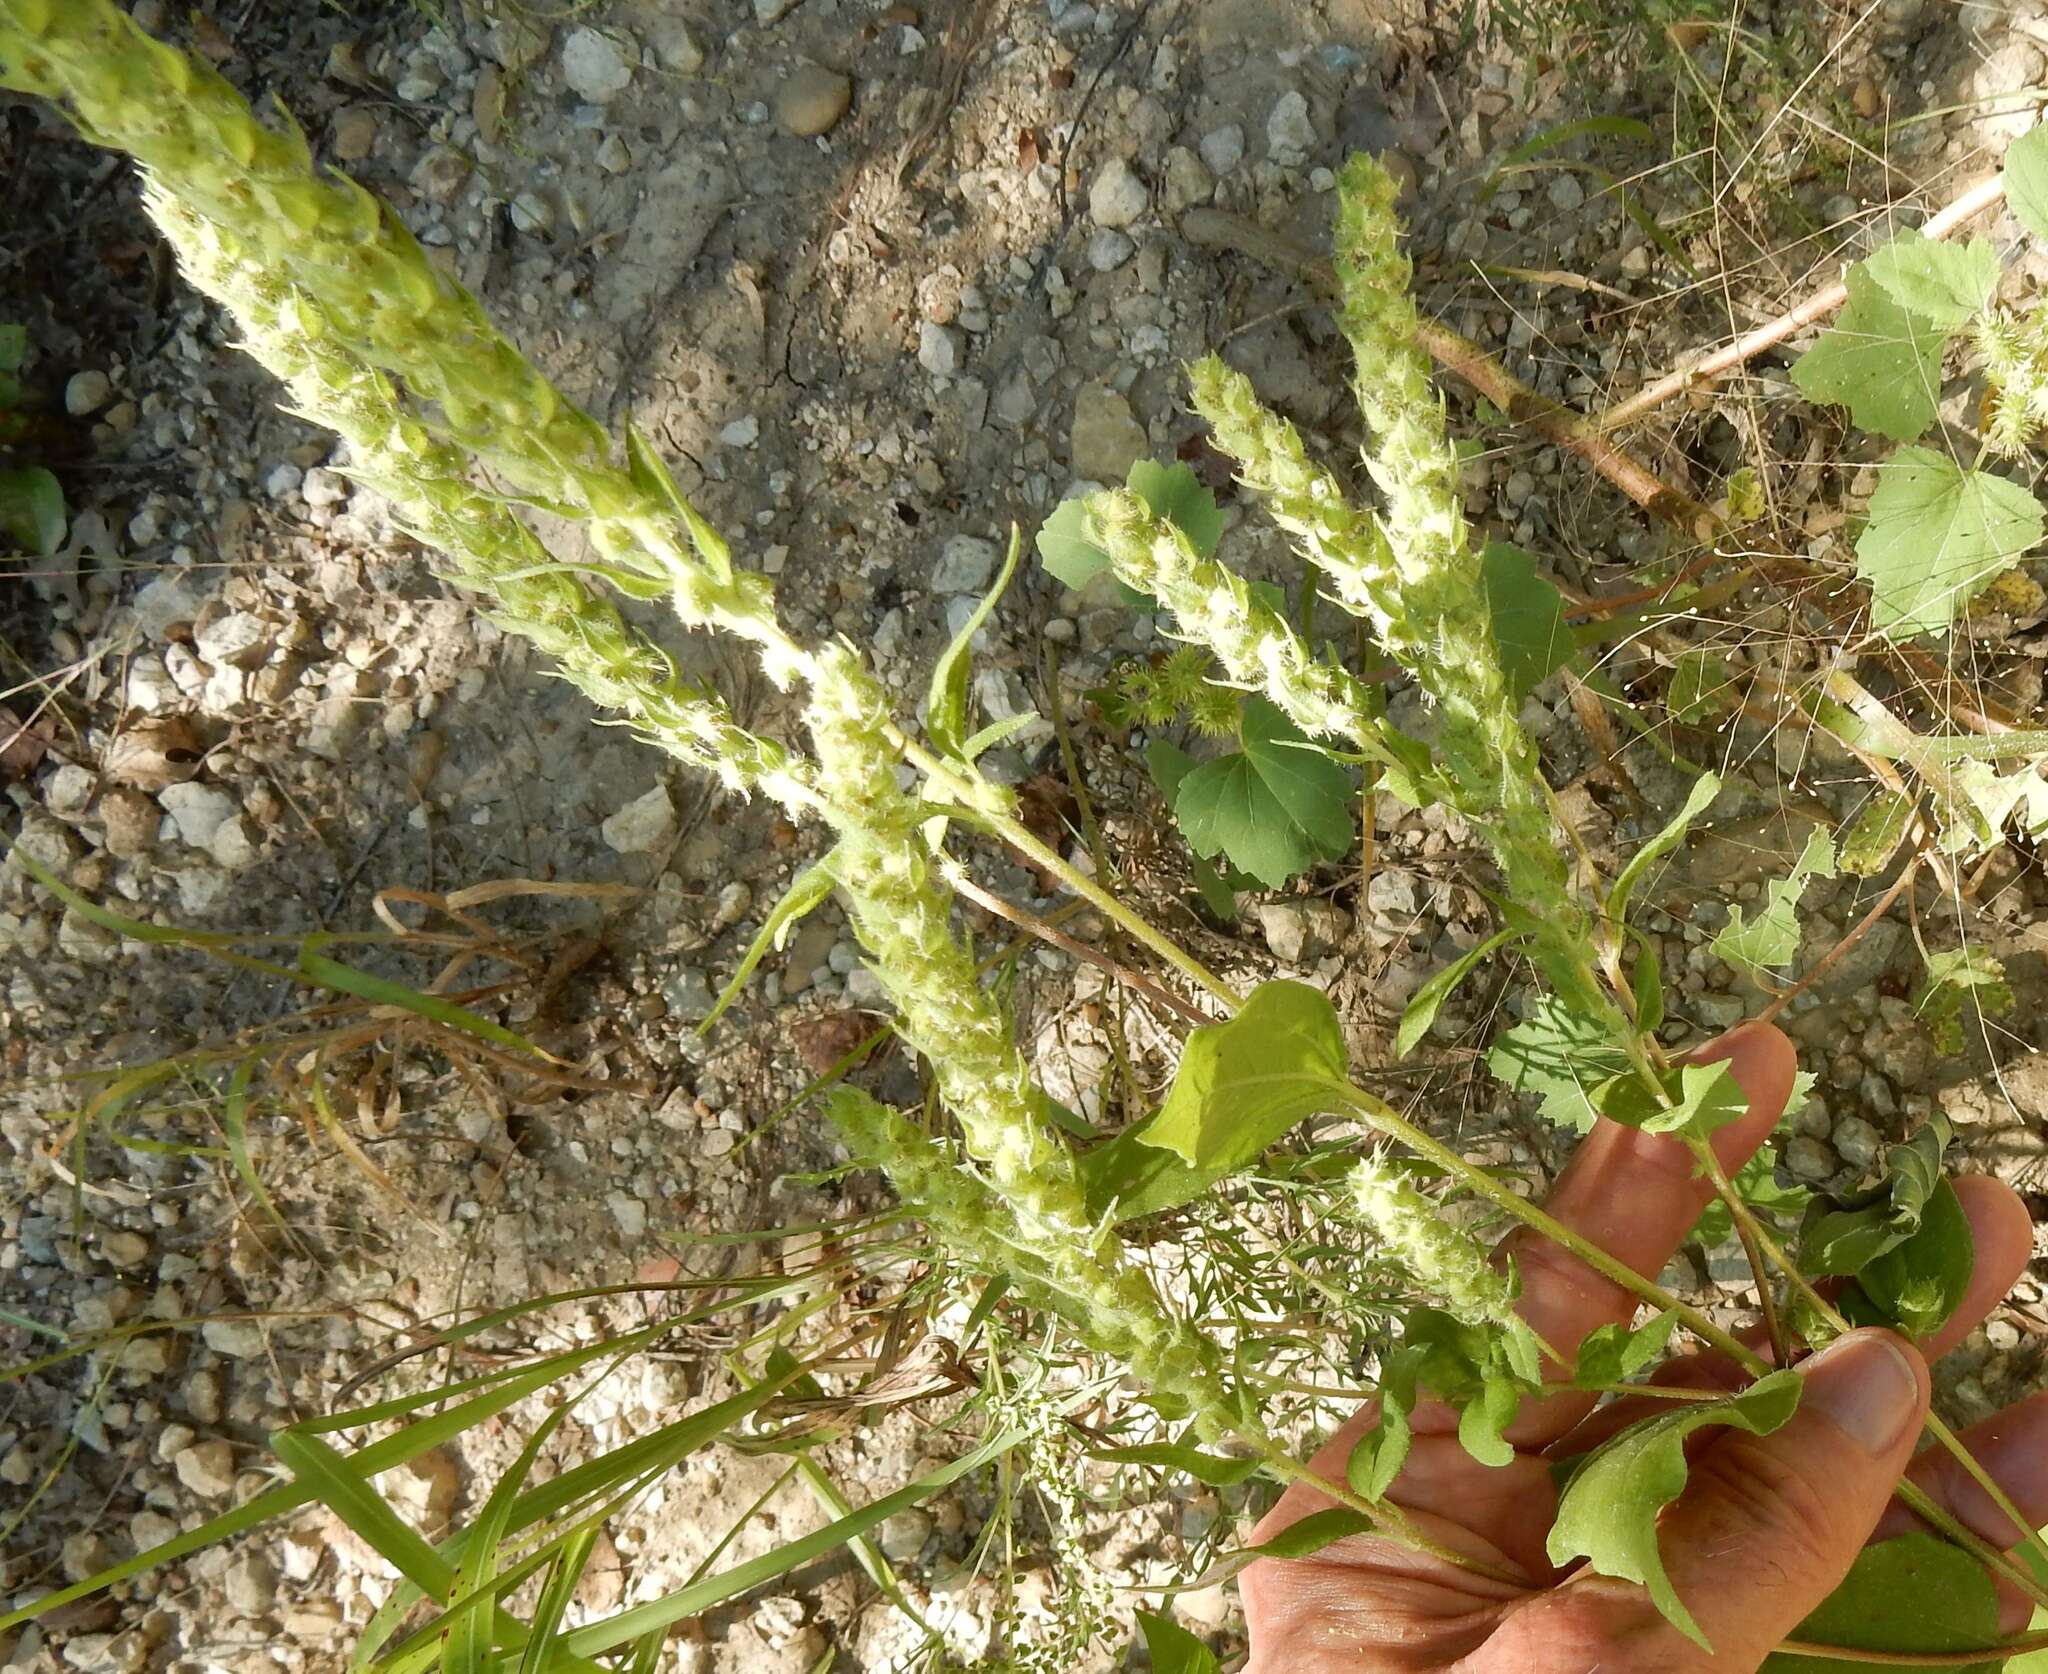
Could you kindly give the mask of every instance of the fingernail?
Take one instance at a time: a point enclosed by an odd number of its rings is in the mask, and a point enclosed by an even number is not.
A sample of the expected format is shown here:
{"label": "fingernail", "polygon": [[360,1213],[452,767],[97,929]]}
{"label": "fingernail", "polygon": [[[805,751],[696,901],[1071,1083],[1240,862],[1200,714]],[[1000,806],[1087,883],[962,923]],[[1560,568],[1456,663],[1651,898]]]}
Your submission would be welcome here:
{"label": "fingernail", "polygon": [[1888,1332],[1867,1330],[1850,1333],[1804,1363],[1800,1368],[1805,1384],[1802,1406],[1826,1415],[1866,1450],[1876,1455],[1893,1449],[1920,1417],[1920,1376],[1907,1348]]}

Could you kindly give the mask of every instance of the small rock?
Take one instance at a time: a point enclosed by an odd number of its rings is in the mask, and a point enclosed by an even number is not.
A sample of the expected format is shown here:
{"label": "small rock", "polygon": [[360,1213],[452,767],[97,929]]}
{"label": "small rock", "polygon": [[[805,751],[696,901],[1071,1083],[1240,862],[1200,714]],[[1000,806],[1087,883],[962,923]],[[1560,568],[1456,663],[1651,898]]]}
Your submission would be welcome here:
{"label": "small rock", "polygon": [[758,418],[753,415],[747,415],[724,424],[719,433],[721,442],[728,446],[745,449],[753,447],[759,439],[760,427]]}
{"label": "small rock", "polygon": [[111,381],[106,373],[97,369],[89,369],[74,374],[66,383],[64,395],[66,412],[73,417],[86,417],[98,411],[106,404],[112,393]]}
{"label": "small rock", "polygon": [[179,839],[193,848],[206,848],[220,827],[239,812],[235,799],[217,787],[187,781],[163,787],[158,796],[159,805],[175,822]]}
{"label": "small rock", "polygon": [[913,1562],[920,1554],[933,1529],[933,1520],[930,1514],[914,1506],[882,1520],[878,1533],[878,1544],[882,1552],[891,1562],[907,1564]]}
{"label": "small rock", "polygon": [[608,1195],[607,1204],[622,1235],[628,1242],[637,1242],[645,1236],[648,1219],[647,1206],[642,1199],[623,1192],[614,1192]]}
{"label": "small rock", "polygon": [[206,1321],[201,1327],[201,1337],[206,1345],[217,1353],[235,1359],[257,1360],[266,1357],[266,1338],[260,1325],[254,1320],[215,1319]]}
{"label": "small rock", "polygon": [[308,506],[316,509],[340,505],[348,499],[353,486],[342,473],[330,467],[322,466],[309,470],[301,487],[301,493]]}
{"label": "small rock", "polygon": [[1350,915],[1327,900],[1311,899],[1261,904],[1256,910],[1263,936],[1275,958],[1288,965],[1299,965],[1339,947],[1350,927]]}
{"label": "small rock", "polygon": [[65,763],[52,770],[41,783],[43,806],[52,814],[74,823],[85,811],[90,801],[97,776],[89,769],[77,763]]}
{"label": "small rock", "polygon": [[430,201],[444,204],[450,202],[467,182],[472,172],[470,159],[449,146],[433,146],[423,154],[408,177],[412,190]]}
{"label": "small rock", "polygon": [[842,119],[851,104],[852,84],[848,76],[813,63],[800,64],[783,83],[775,98],[776,120],[789,135],[812,138],[827,133]]}
{"label": "small rock", "polygon": [[921,366],[934,377],[951,378],[957,374],[964,349],[964,335],[955,328],[925,321],[920,324],[917,358]]}
{"label": "small rock", "polygon": [[1584,188],[1576,174],[1564,170],[1553,177],[1547,189],[1547,197],[1552,206],[1561,212],[1568,213],[1576,212],[1583,206],[1585,199]]}
{"label": "small rock", "polygon": [[570,89],[590,104],[604,104],[617,97],[631,82],[633,69],[619,43],[610,34],[584,25],[571,31],[564,42],[561,53],[562,75]]}
{"label": "small rock", "polygon": [[1111,272],[1124,264],[1134,252],[1136,247],[1132,239],[1122,231],[1104,227],[1089,238],[1086,253],[1090,266],[1098,272]]}
{"label": "small rock", "polygon": [[708,1015],[716,1000],[703,971],[683,970],[662,983],[661,993],[668,1007],[670,1016],[680,1021],[694,1021]]}
{"label": "small rock", "polygon": [[265,490],[272,499],[283,499],[297,492],[303,482],[304,470],[296,464],[285,462],[274,467],[265,478]]}
{"label": "small rock", "polygon": [[172,1462],[178,1478],[190,1492],[207,1497],[222,1497],[232,1490],[235,1474],[232,1447],[227,1441],[216,1439],[191,1445],[179,1452]]}
{"label": "small rock", "polygon": [[1130,226],[1146,213],[1150,200],[1149,191],[1144,182],[1123,158],[1112,158],[1098,172],[1089,190],[1089,208],[1091,216],[1099,227],[1122,228]]}
{"label": "small rock", "polygon": [[228,1567],[222,1582],[228,1604],[245,1616],[258,1616],[266,1613],[276,1600],[278,1573],[268,1558],[261,1552],[243,1552]]}
{"label": "small rock", "polygon": [[625,173],[632,164],[632,153],[624,138],[618,133],[607,134],[592,158],[607,174],[618,175]]}
{"label": "small rock", "polygon": [[704,51],[685,21],[665,11],[649,22],[646,32],[656,54],[667,69],[684,76],[695,76],[703,69],[706,59]]}
{"label": "small rock", "polygon": [[133,1231],[119,1230],[107,1233],[100,1241],[101,1254],[113,1266],[125,1268],[138,1268],[147,1261],[150,1253],[150,1244],[147,1238]]}
{"label": "small rock", "polygon": [[206,847],[216,865],[230,873],[246,870],[261,860],[261,848],[251,832],[246,818],[238,814],[221,824]]}
{"label": "small rock", "polygon": [[619,809],[602,823],[599,832],[607,846],[621,854],[647,853],[663,847],[675,836],[678,818],[666,787],[658,786]]}
{"label": "small rock", "polygon": [[1192,207],[1209,201],[1215,190],[1214,178],[1202,159],[1185,146],[1175,146],[1168,152],[1164,172],[1162,202],[1167,214],[1177,215]]}
{"label": "small rock", "polygon": [[1069,466],[1075,476],[1100,483],[1122,483],[1133,464],[1150,453],[1150,443],[1144,427],[1139,424],[1125,398],[1104,384],[1087,384],[1076,394],[1070,438]]}
{"label": "small rock", "polygon": [[252,668],[265,661],[275,644],[276,630],[270,622],[250,612],[238,611],[217,618],[195,635],[194,646],[202,660],[217,668],[227,666],[244,669]]}
{"label": "small rock", "polygon": [[941,594],[981,594],[993,578],[1000,554],[994,542],[964,534],[950,537],[943,545],[929,584],[932,591]]}
{"label": "small rock", "polygon": [[182,1383],[180,1394],[186,1411],[201,1424],[218,1424],[223,1414],[223,1399],[220,1375],[212,1369],[203,1368],[191,1372]]}
{"label": "small rock", "polygon": [[1244,157],[1246,140],[1243,128],[1239,124],[1231,123],[1205,134],[1199,142],[1200,158],[1217,177],[1228,175],[1238,167]]}
{"label": "small rock", "polygon": [[162,641],[173,624],[190,621],[197,613],[204,599],[189,579],[174,572],[167,572],[158,575],[137,591],[130,607],[143,638],[152,641]]}
{"label": "small rock", "polygon": [[1796,1179],[1810,1183],[1819,1183],[1830,1179],[1837,1171],[1838,1164],[1834,1154],[1826,1143],[1800,1134],[1784,1144],[1783,1159],[1787,1170]]}
{"label": "small rock", "polygon": [[518,192],[507,208],[515,229],[530,236],[543,236],[551,229],[554,217],[553,207],[545,195],[531,189]]}
{"label": "small rock", "polygon": [[1299,90],[1289,90],[1278,99],[1269,115],[1267,126],[1268,155],[1270,162],[1285,167],[1296,167],[1304,163],[1319,141],[1306,98]]}
{"label": "small rock", "polygon": [[344,110],[335,117],[330,130],[331,151],[336,160],[343,162],[359,162],[369,157],[375,145],[379,131],[377,118],[371,110],[358,107]]}
{"label": "small rock", "polygon": [[1853,1115],[1846,1115],[1835,1122],[1830,1136],[1832,1147],[1844,1163],[1860,1171],[1869,1168],[1876,1160],[1883,1143],[1881,1134],[1869,1121]]}
{"label": "small rock", "polygon": [[757,22],[765,25],[778,22],[796,6],[798,0],[754,0],[754,11]]}

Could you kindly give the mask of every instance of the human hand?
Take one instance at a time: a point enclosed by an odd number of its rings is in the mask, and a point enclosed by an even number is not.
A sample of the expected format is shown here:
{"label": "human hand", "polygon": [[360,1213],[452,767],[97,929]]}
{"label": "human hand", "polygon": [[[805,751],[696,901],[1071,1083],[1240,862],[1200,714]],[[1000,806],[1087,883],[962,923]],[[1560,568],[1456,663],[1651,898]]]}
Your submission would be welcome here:
{"label": "human hand", "polygon": [[[1768,1436],[1712,1429],[1692,1460],[1687,1488],[1660,1519],[1662,1559],[1675,1587],[1715,1650],[1707,1654],[1664,1620],[1642,1588],[1579,1568],[1559,1573],[1544,1554],[1557,1503],[1549,1459],[1583,1452],[1641,1414],[1642,1399],[1593,1409],[1597,1396],[1569,1393],[1527,1403],[1507,1433],[1517,1456],[1498,1469],[1476,1463],[1457,1442],[1455,1412],[1419,1402],[1411,1451],[1388,1495],[1434,1541],[1526,1581],[1498,1581],[1369,1534],[1349,1537],[1302,1559],[1257,1561],[1240,1578],[1252,1652],[1246,1674],[1619,1674],[1748,1674],[1841,1582],[1864,1544],[1921,1526],[1891,1495],[1907,1475],[1974,1533],[2003,1548],[2024,1537],[1945,1453],[1914,1458],[1929,1400],[1927,1362],[1957,1345],[2004,1297],[2032,1254],[2031,1220],[2013,1191],[1986,1176],[1954,1180],[1975,1240],[1975,1269],[1962,1305],[1922,1352],[1888,1331],[1856,1330],[1802,1363],[1805,1391],[1792,1419]],[[1712,1196],[1680,1141],[1601,1122],[1580,1146],[1545,1205],[1556,1219],[1648,1277],[1660,1272]],[[1633,1317],[1637,1299],[1557,1245],[1521,1228],[1504,1242],[1521,1276],[1520,1313],[1546,1342],[1573,1350],[1593,1328]],[[1726,1060],[1750,1107],[1712,1142],[1731,1176],[1770,1134],[1786,1106],[1796,1067],[1792,1044],[1770,1025],[1746,1024],[1698,1054],[1702,1061]],[[2041,1394],[1965,1431],[1962,1438],[2031,1523],[2048,1520],[2048,1394]],[[1723,1356],[1679,1356],[1654,1381],[1703,1388],[1738,1387],[1746,1378]],[[1342,1483],[1352,1446],[1378,1419],[1371,1400],[1314,1455],[1315,1474]],[[1296,1484],[1253,1532],[1259,1542],[1332,1503],[1310,1484]],[[2003,1628],[2018,1633],[2028,1620],[2028,1603],[2000,1581]]]}

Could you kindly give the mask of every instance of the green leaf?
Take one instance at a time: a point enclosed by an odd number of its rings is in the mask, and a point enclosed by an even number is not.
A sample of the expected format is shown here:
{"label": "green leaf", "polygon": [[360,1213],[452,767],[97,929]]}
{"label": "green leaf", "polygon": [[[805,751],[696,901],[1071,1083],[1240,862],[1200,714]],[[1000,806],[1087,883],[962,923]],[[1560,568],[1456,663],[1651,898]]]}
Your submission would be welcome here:
{"label": "green leaf", "polygon": [[61,487],[49,471],[39,466],[0,472],[0,540],[35,557],[50,557],[61,547],[67,528],[67,515]]}
{"label": "green leaf", "polygon": [[783,949],[793,926],[828,899],[837,881],[830,867],[836,850],[797,875],[763,921],[734,972],[696,1031],[699,1036],[705,1035],[738,997],[768,951]]}
{"label": "green leaf", "polygon": [[1511,696],[1519,703],[1535,686],[1569,659],[1576,643],[1565,617],[1565,601],[1556,585],[1537,572],[1535,556],[1507,542],[1489,542],[1482,553],[1482,577],[1494,633]]}
{"label": "green leaf", "polygon": [[1847,406],[1856,425],[1906,443],[1918,438],[1935,418],[1940,384],[1940,363],[1948,332],[1899,306],[1860,262],[1845,274],[1849,300],[1832,324],[1791,368],[1792,381],[1812,402]]}
{"label": "green leaf", "polygon": [[2003,170],[2006,202],[2022,225],[2038,239],[2048,240],[2048,129],[2035,127],[2012,143],[2006,155]]}
{"label": "green leaf", "polygon": [[1540,995],[1531,1000],[1526,1019],[1498,1036],[1487,1059],[1491,1073],[1516,1090],[1541,1096],[1541,1114],[1550,1121],[1585,1132],[1592,1128],[1600,1112],[1592,1099],[1596,1089],[1627,1067],[1626,1056],[1598,1024],[1575,1013],[1554,996]]}
{"label": "green leaf", "polygon": [[1731,910],[1730,922],[1715,937],[1709,948],[1718,957],[1759,977],[1768,968],[1786,965],[1796,953],[1800,938],[1797,908],[1808,878],[1833,875],[1837,859],[1831,835],[1824,827],[1813,828],[1788,877],[1767,883],[1764,904],[1752,920],[1739,905]]}
{"label": "green leaf", "polygon": [[1853,1324],[1889,1326],[1918,1339],[1933,1334],[1953,1315],[1967,1289],[1974,1263],[1974,1241],[1968,1218],[1949,1180],[1942,1178],[1927,1199],[1917,1230],[1908,1238],[1867,1263],[1857,1272],[1855,1285],[1838,1299],[1842,1312]]}
{"label": "green leaf", "polygon": [[1935,1113],[1906,1140],[1888,1148],[1881,1181],[1871,1189],[1837,1201],[1816,1200],[1801,1227],[1800,1270],[1813,1277],[1854,1275],[1880,1256],[1906,1242],[1919,1230],[1926,1208],[1942,1181],[1943,1158],[1953,1130],[1946,1115]]}
{"label": "green leaf", "polygon": [[1883,870],[1904,839],[1917,805],[1912,796],[1878,789],[1842,837],[1837,867],[1845,875],[1869,878]]}
{"label": "green leaf", "polygon": [[1624,922],[1629,899],[1648,868],[1678,845],[1695,819],[1706,809],[1720,789],[1721,781],[1717,775],[1708,772],[1694,782],[1680,811],[1630,858],[1615,881],[1606,903],[1608,916],[1617,923]]}
{"label": "green leaf", "polygon": [[729,544],[684,495],[656,448],[637,428],[629,423],[626,428],[628,471],[636,486],[665,506],[686,531],[697,554],[721,585],[730,585],[734,575]]}
{"label": "green leaf", "polygon": [[1966,241],[1937,241],[1914,231],[1897,238],[1873,253],[1862,265],[1893,302],[1934,326],[1952,330],[1962,326],[1983,309],[1999,279],[1999,261],[1996,246],[1982,237]]}
{"label": "green leaf", "polygon": [[[1863,1548],[1844,1580],[1789,1637],[1805,1642],[1859,1650],[1919,1654],[1957,1653],[1992,1646],[2001,1640],[1997,1588],[1980,1562],[1950,1542],[1916,1531]],[[1859,1665],[1828,1658],[1776,1652],[1765,1660],[1759,1674],[1840,1674]],[[1953,1674],[1996,1674],[2002,1663],[1996,1658],[1953,1670]],[[2024,1661],[2003,1665],[2012,1674],[2026,1666]]]}
{"label": "green leaf", "polygon": [[1416,1400],[1421,1356],[1414,1347],[1403,1344],[1387,1353],[1381,1370],[1378,1421],[1356,1442],[1347,1460],[1347,1480],[1353,1491],[1372,1502],[1381,1499],[1397,1478],[1412,1446],[1411,1414]]}
{"label": "green leaf", "polygon": [[922,720],[928,735],[941,755],[971,761],[967,735],[973,640],[993,612],[1014,575],[1021,552],[1021,531],[1013,522],[1007,556],[993,584],[962,625],[934,666]]}
{"label": "green leaf", "polygon": [[1598,1327],[1581,1341],[1572,1380],[1575,1387],[1586,1389],[1607,1389],[1646,1368],[1664,1352],[1677,1323],[1677,1313],[1665,1310],[1637,1329],[1615,1323]]}
{"label": "green leaf", "polygon": [[1345,770],[1303,736],[1269,700],[1254,696],[1245,701],[1241,726],[1242,750],[1197,766],[1180,781],[1174,803],[1176,819],[1197,853],[1208,859],[1220,854],[1268,887],[1278,887],[1319,859],[1336,859],[1349,851],[1355,833],[1353,786]]}
{"label": "green leaf", "polygon": [[1145,1640],[1153,1674],[1216,1674],[1219,1664],[1215,1654],[1197,1637],[1167,1618],[1140,1610],[1135,1613]]}
{"label": "green leaf", "polygon": [[1414,1049],[1432,1025],[1444,1002],[1485,958],[1525,932],[1511,927],[1488,938],[1433,975],[1418,988],[1404,1009],[1398,1024],[1395,1043],[1397,1055],[1404,1056]]}
{"label": "green leaf", "polygon": [[1657,1517],[1682,1492],[1687,1479],[1686,1440],[1704,1427],[1728,1427],[1759,1435],[1769,1434],[1790,1419],[1797,1405],[1801,1386],[1797,1371],[1785,1370],[1768,1375],[1734,1396],[1653,1416],[1623,1430],[1583,1461],[1563,1490],[1546,1548],[1551,1562],[1562,1567],[1583,1556],[1596,1573],[1642,1584],[1665,1619],[1704,1650],[1712,1649],[1671,1584],[1657,1548]]}
{"label": "green leaf", "polygon": [[1713,652],[1695,649],[1682,652],[1674,662],[1665,698],[1666,707],[1674,719],[1686,725],[1698,725],[1733,708],[1741,697],[1736,677],[1725,660]]}
{"label": "green leaf", "polygon": [[1927,956],[1925,983],[1915,1001],[1916,1013],[1927,1027],[1938,1050],[1952,1056],[1964,1051],[1963,1010],[1968,1003],[1978,1018],[2010,1012],[2016,1002],[2013,990],[2005,979],[2004,963],[1978,948],[1961,948]]}
{"label": "green leaf", "polygon": [[1091,1449],[1088,1457],[1111,1463],[1135,1465],[1178,1472],[1210,1486],[1231,1486],[1247,1480],[1263,1467],[1257,1458],[1235,1458],[1209,1453],[1190,1445],[1178,1443],[1151,1443],[1128,1446]]}
{"label": "green leaf", "polygon": [[[1782,1185],[1778,1184],[1774,1148],[1765,1147],[1754,1154],[1730,1182],[1751,1210],[1764,1216],[1789,1218],[1803,1214],[1813,1200],[1813,1192],[1800,1184]],[[1693,1235],[1708,1249],[1720,1245],[1734,1234],[1732,1215],[1718,1198],[1707,1206],[1693,1229]],[[1798,1111],[1806,1101],[1806,1091],[1797,1087],[1787,1105],[1788,1113]],[[1814,1076],[1803,1070],[1800,1074],[1810,1088]]]}
{"label": "green leaf", "polygon": [[1088,498],[1083,496],[1065,500],[1043,521],[1035,538],[1035,547],[1046,570],[1072,590],[1082,591],[1094,576],[1111,568],[1110,555],[1090,539],[1087,532]]}
{"label": "green leaf", "polygon": [[1881,468],[1879,485],[1868,505],[1869,522],[1856,544],[1857,572],[1872,588],[1872,627],[1896,641],[1948,630],[1962,606],[1990,580],[2039,542],[2043,532],[2043,510],[2028,490],[2002,477],[1979,471],[1964,471],[1946,455],[1923,447],[1902,448]]}
{"label": "green leaf", "polygon": [[1150,1589],[1162,1595],[1200,1590],[1223,1584],[1260,1559],[1294,1560],[1307,1557],[1343,1539],[1371,1531],[1375,1524],[1365,1513],[1340,1507],[1309,1514],[1262,1543],[1235,1548],[1225,1553],[1201,1575],[1178,1585]]}
{"label": "green leaf", "polygon": [[28,339],[26,328],[18,323],[0,323],[0,373],[13,373],[19,369],[26,354]]}
{"label": "green leaf", "polygon": [[1621,1125],[1652,1133],[1675,1133],[1703,1139],[1746,1113],[1748,1100],[1730,1072],[1726,1060],[1707,1064],[1678,1064],[1659,1076],[1667,1103],[1659,1103],[1634,1069],[1618,1073],[1594,1093],[1594,1103],[1602,1114]]}
{"label": "green leaf", "polygon": [[1201,557],[1213,555],[1223,533],[1223,516],[1213,493],[1203,485],[1191,467],[1183,462],[1167,466],[1142,458],[1131,466],[1125,485],[1145,503],[1155,517],[1173,524],[1186,534]]}
{"label": "green leaf", "polygon": [[1246,1165],[1303,1117],[1331,1107],[1331,1090],[1347,1084],[1348,1059],[1342,1027],[1327,996],[1304,983],[1278,979],[1257,986],[1234,1018],[1192,1031],[1166,1102],[1142,1135],[1142,1143],[1173,1152],[1198,1169],[1227,1170]]}

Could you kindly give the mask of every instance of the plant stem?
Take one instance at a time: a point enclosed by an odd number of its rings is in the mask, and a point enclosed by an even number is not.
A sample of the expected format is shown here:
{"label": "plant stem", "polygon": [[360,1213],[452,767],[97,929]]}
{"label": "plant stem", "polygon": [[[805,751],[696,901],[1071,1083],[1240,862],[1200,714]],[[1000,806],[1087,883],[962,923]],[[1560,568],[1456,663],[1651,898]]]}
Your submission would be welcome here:
{"label": "plant stem", "polygon": [[1707,1140],[1695,1137],[1690,1145],[1718,1199],[1728,1209],[1753,1275],[1774,1361],[1780,1368],[1792,1364],[1792,1344],[1776,1300],[1774,1278],[1759,1237],[1759,1228],[1755,1215],[1733,1183]]}

